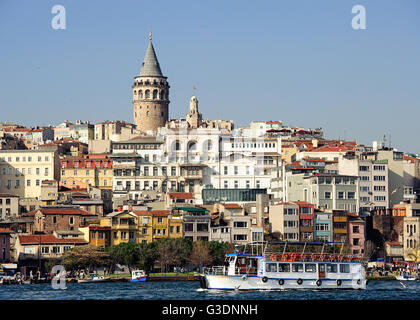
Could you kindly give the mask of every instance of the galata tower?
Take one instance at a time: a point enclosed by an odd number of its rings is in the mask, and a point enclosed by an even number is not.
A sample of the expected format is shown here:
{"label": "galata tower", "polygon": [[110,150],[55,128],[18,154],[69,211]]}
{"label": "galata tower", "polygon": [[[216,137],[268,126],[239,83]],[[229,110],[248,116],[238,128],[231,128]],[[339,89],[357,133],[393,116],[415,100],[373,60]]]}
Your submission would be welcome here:
{"label": "galata tower", "polygon": [[163,76],[152,42],[152,35],[150,31],[149,43],[139,75],[134,78],[133,91],[134,119],[134,123],[141,132],[153,131],[151,132],[156,133],[160,127],[164,127],[168,120],[169,104],[169,89],[170,87],[167,81],[167,77]]}

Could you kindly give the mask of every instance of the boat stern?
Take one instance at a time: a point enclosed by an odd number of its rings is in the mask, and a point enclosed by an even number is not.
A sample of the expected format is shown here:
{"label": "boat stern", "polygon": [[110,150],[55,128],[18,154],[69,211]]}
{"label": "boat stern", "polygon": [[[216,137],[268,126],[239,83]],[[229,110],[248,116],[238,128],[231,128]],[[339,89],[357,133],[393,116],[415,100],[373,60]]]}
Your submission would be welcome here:
{"label": "boat stern", "polygon": [[202,289],[206,289],[208,288],[208,284],[207,279],[205,275],[201,274],[199,277],[200,286]]}

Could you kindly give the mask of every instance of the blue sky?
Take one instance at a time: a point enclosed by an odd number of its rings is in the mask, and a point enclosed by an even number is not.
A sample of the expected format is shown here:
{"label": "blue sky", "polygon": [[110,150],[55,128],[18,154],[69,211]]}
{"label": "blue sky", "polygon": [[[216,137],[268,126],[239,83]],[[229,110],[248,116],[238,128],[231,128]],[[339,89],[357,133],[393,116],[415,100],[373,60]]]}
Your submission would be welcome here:
{"label": "blue sky", "polygon": [[[313,128],[322,127],[327,138],[355,139],[368,145],[391,134],[392,145],[402,151],[420,153],[420,1],[352,0],[239,1],[235,0],[189,1],[90,1],[72,0],[38,1],[0,0],[0,91],[1,121],[11,121],[29,126],[55,124],[65,120],[89,120],[94,123],[114,119],[133,121],[131,85],[140,68],[147,46],[150,27],[153,31],[153,42],[162,70],[170,83],[170,118],[184,117],[195,85],[201,113],[208,119],[222,118],[234,120],[237,126],[246,125],[252,120],[281,120],[286,124]],[[56,3],[66,7],[66,30],[55,30],[51,28],[52,8]],[[358,4],[366,7],[366,30],[352,30],[352,6]]]}

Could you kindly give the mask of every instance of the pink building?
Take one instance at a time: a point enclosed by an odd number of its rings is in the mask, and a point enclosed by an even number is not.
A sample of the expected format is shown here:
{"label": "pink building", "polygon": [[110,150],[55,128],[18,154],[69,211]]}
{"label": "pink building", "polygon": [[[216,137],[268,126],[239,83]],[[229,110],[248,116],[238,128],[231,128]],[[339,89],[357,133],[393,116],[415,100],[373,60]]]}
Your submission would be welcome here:
{"label": "pink building", "polygon": [[13,233],[13,231],[9,229],[0,228],[0,262],[10,262],[10,241],[11,233]]}
{"label": "pink building", "polygon": [[349,251],[348,249],[349,254],[358,255],[363,255],[365,247],[364,248],[365,240],[365,224],[364,220],[357,215],[349,212],[348,217],[348,237]]}

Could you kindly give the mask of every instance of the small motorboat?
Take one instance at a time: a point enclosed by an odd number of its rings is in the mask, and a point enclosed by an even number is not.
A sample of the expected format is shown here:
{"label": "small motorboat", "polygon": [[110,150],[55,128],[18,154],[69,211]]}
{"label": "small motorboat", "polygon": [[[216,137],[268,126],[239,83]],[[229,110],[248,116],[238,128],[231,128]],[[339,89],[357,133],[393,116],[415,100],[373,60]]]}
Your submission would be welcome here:
{"label": "small motorboat", "polygon": [[411,275],[407,274],[402,274],[404,275],[400,275],[396,276],[396,280],[403,281],[413,281],[417,280],[417,278]]}
{"label": "small motorboat", "polygon": [[147,281],[148,276],[147,276],[143,270],[133,270],[132,273],[132,280],[131,278],[130,282],[143,282]]}
{"label": "small motorboat", "polygon": [[77,283],[90,283],[103,282],[107,282],[111,281],[111,279],[110,277],[106,277],[97,275],[92,275],[90,279],[78,279]]}

